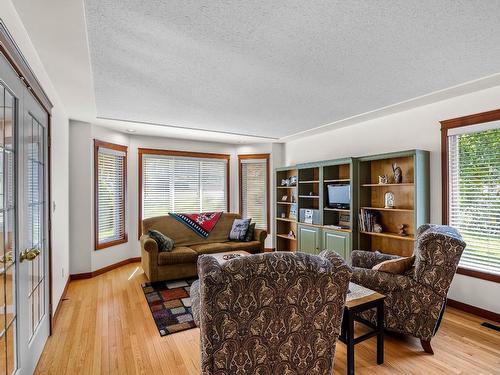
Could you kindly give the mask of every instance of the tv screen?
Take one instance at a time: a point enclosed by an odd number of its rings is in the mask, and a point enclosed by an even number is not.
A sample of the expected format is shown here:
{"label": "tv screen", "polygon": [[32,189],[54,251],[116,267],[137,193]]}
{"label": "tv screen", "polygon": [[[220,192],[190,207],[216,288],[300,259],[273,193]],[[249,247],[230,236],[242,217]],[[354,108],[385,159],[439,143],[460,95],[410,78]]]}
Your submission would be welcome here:
{"label": "tv screen", "polygon": [[328,195],[329,207],[336,208],[349,208],[350,204],[350,185],[328,185]]}

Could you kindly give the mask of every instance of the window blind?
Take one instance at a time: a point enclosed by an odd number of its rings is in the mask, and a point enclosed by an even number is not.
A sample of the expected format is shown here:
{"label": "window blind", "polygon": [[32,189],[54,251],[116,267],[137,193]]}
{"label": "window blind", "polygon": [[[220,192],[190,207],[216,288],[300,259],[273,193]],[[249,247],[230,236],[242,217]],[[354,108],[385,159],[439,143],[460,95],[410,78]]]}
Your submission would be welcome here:
{"label": "window blind", "polygon": [[467,245],[460,262],[460,266],[471,269],[491,273],[500,274],[500,131],[500,124],[497,123],[495,129],[472,132],[470,128],[460,134],[456,130],[448,136],[449,184],[449,224],[458,229]]}
{"label": "window blind", "polygon": [[242,207],[241,209],[243,217],[252,218],[252,222],[256,223],[256,228],[263,229],[267,229],[267,188],[267,159],[241,159],[241,189],[242,195],[241,199]]}
{"label": "window blind", "polygon": [[170,212],[191,213],[221,211],[227,211],[227,159],[196,158],[160,155],[153,155],[143,154],[142,163],[142,219],[166,214]]}
{"label": "window blind", "polygon": [[97,191],[97,236],[99,245],[121,240],[126,239],[125,220],[125,178],[126,152],[119,151],[99,146],[97,154],[97,176],[98,180]]}

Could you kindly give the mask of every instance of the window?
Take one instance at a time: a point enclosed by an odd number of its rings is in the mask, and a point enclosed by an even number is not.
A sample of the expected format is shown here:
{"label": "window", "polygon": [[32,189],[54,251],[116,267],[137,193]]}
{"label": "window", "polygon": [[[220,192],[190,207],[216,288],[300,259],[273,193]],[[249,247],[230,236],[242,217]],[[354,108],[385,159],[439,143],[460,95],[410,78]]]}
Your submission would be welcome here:
{"label": "window", "polygon": [[142,232],[141,225],[142,219],[158,216],[166,215],[170,212],[190,213],[201,212],[228,211],[229,207],[229,155],[161,150],[139,149],[139,174],[141,178],[140,185],[139,210],[140,214],[139,223],[139,236]]}
{"label": "window", "polygon": [[252,222],[256,222],[256,228],[269,230],[269,154],[258,154],[256,155],[239,155],[239,182],[240,204],[240,212],[243,217],[252,218]]}
{"label": "window", "polygon": [[125,219],[126,203],[126,191],[127,147],[110,143],[94,140],[94,147],[95,213],[94,217],[95,223],[95,249],[100,249],[127,242],[127,237]]}
{"label": "window", "polygon": [[[498,111],[498,121],[484,121],[470,123],[463,118],[459,124],[447,122],[443,122],[443,145],[446,152],[446,161],[443,185],[443,189],[447,191],[444,197],[443,222],[458,229],[467,245],[459,265],[459,273],[500,282],[500,111]],[[475,115],[475,121],[480,121],[481,117],[487,114]]]}

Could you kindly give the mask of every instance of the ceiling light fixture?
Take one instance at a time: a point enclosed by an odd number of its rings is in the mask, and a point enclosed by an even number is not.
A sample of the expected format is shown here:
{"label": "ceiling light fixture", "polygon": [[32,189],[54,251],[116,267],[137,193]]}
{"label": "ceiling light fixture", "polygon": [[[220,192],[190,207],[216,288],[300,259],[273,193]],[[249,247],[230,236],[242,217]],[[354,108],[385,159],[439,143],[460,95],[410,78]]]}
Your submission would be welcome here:
{"label": "ceiling light fixture", "polygon": [[134,133],[137,131],[134,129],[127,129],[127,132]]}

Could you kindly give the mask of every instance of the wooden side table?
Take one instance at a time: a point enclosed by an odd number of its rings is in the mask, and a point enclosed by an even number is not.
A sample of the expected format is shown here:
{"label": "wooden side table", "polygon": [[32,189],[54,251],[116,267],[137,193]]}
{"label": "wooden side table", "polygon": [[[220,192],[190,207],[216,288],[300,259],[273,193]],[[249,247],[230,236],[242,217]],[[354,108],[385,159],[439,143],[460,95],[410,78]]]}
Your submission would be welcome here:
{"label": "wooden side table", "polygon": [[[382,364],[384,360],[384,302],[385,296],[379,293],[363,287],[354,283],[350,283],[349,290],[352,292],[347,295],[344,311],[340,339],[347,347],[347,374],[353,375],[355,370],[354,355],[354,346],[359,343],[377,335],[377,364]],[[363,319],[356,318],[356,314],[373,308],[376,308],[377,320],[377,324],[375,325]],[[358,337],[354,337],[354,321],[357,321],[371,328],[371,331]]]}

